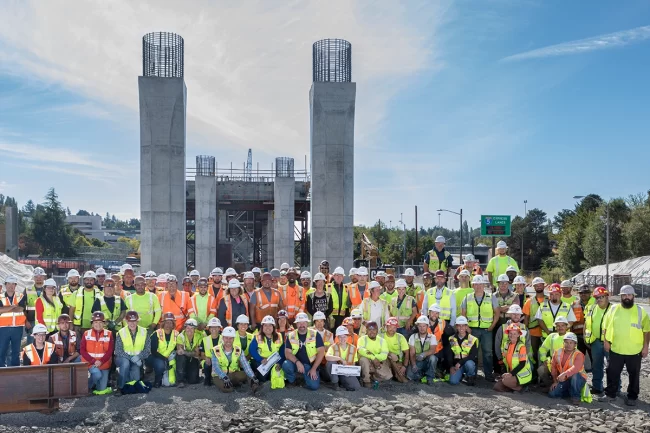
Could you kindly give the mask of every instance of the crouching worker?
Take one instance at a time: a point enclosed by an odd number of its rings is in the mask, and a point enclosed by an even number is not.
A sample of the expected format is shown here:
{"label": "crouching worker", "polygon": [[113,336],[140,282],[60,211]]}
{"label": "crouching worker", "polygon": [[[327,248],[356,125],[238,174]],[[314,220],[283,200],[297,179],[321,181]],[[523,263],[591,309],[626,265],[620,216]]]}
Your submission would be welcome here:
{"label": "crouching worker", "polygon": [[177,357],[176,361],[177,365],[177,379],[179,387],[184,387],[186,382],[190,384],[194,384],[199,383],[200,379],[199,375],[200,365],[200,345],[203,341],[204,333],[196,330],[198,325],[195,319],[190,319],[185,322],[185,330],[178,336],[176,353]]}
{"label": "crouching worker", "polygon": [[253,372],[245,356],[241,347],[233,345],[237,333],[233,327],[227,326],[221,335],[221,342],[212,349],[212,371],[213,381],[217,387],[223,392],[233,392],[234,386],[238,386],[250,380],[251,391],[255,393],[260,385]]}
{"label": "crouching worker", "polygon": [[504,365],[507,372],[501,376],[500,380],[496,382],[493,388],[495,391],[502,392],[514,391],[515,392],[522,392],[524,386],[531,382],[532,378],[532,371],[526,347],[525,339],[521,338],[522,334],[522,330],[518,324],[512,323],[506,329],[508,336],[508,340],[502,350]]}
{"label": "crouching worker", "polygon": [[361,368],[361,377],[363,382],[363,386],[367,388],[372,388],[374,381],[383,381],[392,379],[392,373],[388,359],[389,350],[387,343],[383,338],[378,336],[378,324],[373,321],[368,321],[365,325],[366,334],[359,338],[358,343],[359,364]]}
{"label": "crouching worker", "polygon": [[141,369],[144,360],[148,358],[151,352],[150,338],[147,337],[147,329],[138,325],[139,317],[137,311],[127,311],[125,318],[127,326],[118,331],[115,346],[115,362],[119,370],[118,387],[121,391],[127,382],[139,381],[141,376]]}
{"label": "crouching worker", "polygon": [[478,357],[478,339],[468,333],[468,320],[463,316],[459,316],[455,321],[456,334],[450,337],[450,344],[454,357],[453,365],[450,370],[450,375],[449,384],[456,385],[461,382],[464,374],[467,386],[475,386]]}
{"label": "crouching worker", "polygon": [[54,344],[46,341],[46,336],[48,331],[46,325],[38,324],[33,327],[32,334],[34,339],[33,343],[24,347],[22,354],[23,366],[32,366],[58,364],[59,358],[56,353]]}
{"label": "crouching worker", "polygon": [[204,375],[204,386],[212,386],[212,349],[220,343],[220,334],[222,327],[221,323],[218,318],[212,317],[207,323],[209,334],[203,338],[203,340],[200,346],[201,362]]}
{"label": "crouching worker", "polygon": [[329,347],[326,355],[327,369],[330,375],[332,383],[348,391],[354,391],[360,389],[360,384],[357,377],[349,376],[340,376],[331,373],[334,364],[339,364],[351,366],[356,365],[358,361],[357,349],[354,345],[348,344],[349,332],[345,326],[339,326],[336,331],[337,342]]}
{"label": "crouching worker", "polygon": [[568,332],[563,336],[564,343],[564,347],[556,351],[553,355],[551,372],[553,380],[549,394],[550,398],[561,398],[570,397],[574,405],[579,405],[581,401],[590,403],[592,400],[588,385],[586,387],[587,375],[584,368],[584,354],[577,350],[578,339],[574,333]]}
{"label": "crouching worker", "polygon": [[317,390],[320,385],[320,377],[318,369],[324,359],[325,353],[324,343],[320,334],[314,329],[308,329],[309,319],[306,313],[297,313],[294,323],[298,329],[290,332],[287,337],[285,344],[285,360],[283,364],[283,368],[285,375],[285,379],[291,384],[296,383],[296,373],[303,376],[306,388],[313,390]]}
{"label": "crouching worker", "polygon": [[114,341],[112,332],[105,329],[105,316],[103,312],[97,311],[91,315],[91,328],[83,333],[80,350],[82,360],[88,363],[90,376],[88,379],[88,389],[96,395],[102,395],[111,393],[113,391],[108,386],[109,373],[111,368],[114,345]]}
{"label": "crouching worker", "polygon": [[271,316],[265,316],[261,322],[261,332],[254,337],[250,345],[249,352],[253,360],[253,367],[256,368],[261,365],[265,365],[273,354],[278,353],[280,358],[277,362],[263,377],[258,370],[254,371],[259,380],[266,381],[270,380],[274,368],[278,373],[281,369],[285,358],[283,340],[282,335],[276,330],[275,319]]}
{"label": "crouching worker", "polygon": [[55,344],[55,350],[59,358],[59,363],[72,363],[81,362],[81,357],[78,348],[78,337],[76,332],[70,329],[72,324],[72,320],[68,314],[61,314],[57,320],[59,331],[49,336],[49,341]]}
{"label": "crouching worker", "polygon": [[438,360],[437,356],[435,355],[438,343],[435,334],[429,332],[429,319],[425,316],[421,316],[415,321],[418,331],[409,338],[409,346],[411,361],[411,367],[407,373],[410,380],[419,381],[425,378],[429,385],[433,385],[435,381],[435,377]]}
{"label": "crouching worker", "polygon": [[162,328],[155,331],[150,337],[151,343],[151,354],[146,360],[146,364],[154,369],[154,380],[153,387],[158,388],[162,386],[171,386],[176,384],[176,350],[179,333],[175,330],[176,324],[174,313],[168,312],[163,314]]}

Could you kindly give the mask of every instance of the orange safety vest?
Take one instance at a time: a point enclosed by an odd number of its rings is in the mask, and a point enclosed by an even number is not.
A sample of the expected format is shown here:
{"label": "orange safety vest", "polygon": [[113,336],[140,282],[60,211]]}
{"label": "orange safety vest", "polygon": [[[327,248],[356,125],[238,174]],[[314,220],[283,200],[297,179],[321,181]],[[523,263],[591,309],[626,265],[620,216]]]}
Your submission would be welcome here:
{"label": "orange safety vest", "polygon": [[[84,333],[84,337],[86,344],[86,349],[89,355],[96,361],[100,361],[109,350],[112,334],[109,330],[103,330],[99,334],[93,328]],[[110,359],[99,367],[100,370],[108,370],[111,366],[112,358],[108,358]],[[93,366],[92,363],[89,368]]]}
{"label": "orange safety vest", "polygon": [[423,302],[428,288],[423,288],[423,290],[421,290],[417,293],[415,297],[418,308],[418,311],[421,311],[422,309]]}
{"label": "orange safety vest", "polygon": [[[4,313],[0,315],[0,327],[9,327],[24,326],[26,321],[26,317],[23,310],[23,312],[12,312]],[[24,296],[25,295],[15,292],[13,298],[13,302],[9,301],[5,292],[0,298],[0,303],[2,307],[14,306],[18,305]]]}
{"label": "orange safety vest", "polygon": [[[346,357],[344,361],[344,365],[354,365],[354,360],[356,352],[356,348],[355,346],[348,343],[348,352]],[[340,353],[339,344],[337,343],[332,347],[333,351],[333,355],[337,357],[340,357]]]}
{"label": "orange safety vest", "polygon": [[[63,360],[64,350],[63,344],[64,342],[60,335],[59,331],[50,337],[51,341],[55,346],[55,351],[61,360]],[[68,343],[68,355],[75,353],[77,350],[77,339],[76,332],[69,330],[70,336]]]}
{"label": "orange safety vest", "polygon": [[[230,295],[223,298],[226,308],[225,316],[227,322],[229,326],[232,326],[232,308],[231,297]],[[247,317],[249,314],[249,307],[248,300],[246,296],[240,295],[240,298],[243,303],[245,307]]]}
{"label": "orange safety vest", "polygon": [[[576,348],[571,355],[570,355],[563,366],[562,363],[562,359],[564,351],[563,349],[558,349],[555,353],[556,361],[559,366],[561,370],[560,373],[562,373],[574,366],[575,358],[579,352]],[[586,372],[583,365],[582,370],[578,372],[586,381],[588,378]]]}
{"label": "orange safety vest", "polygon": [[[355,333],[348,335],[348,344],[351,344],[356,347],[358,345],[359,335]],[[339,337],[335,337],[335,344],[340,344]]]}
{"label": "orange safety vest", "polygon": [[288,314],[288,319],[293,319],[299,312],[303,312],[304,308],[305,300],[302,293],[302,289],[299,285],[291,288],[288,284],[284,286],[280,286],[285,308]]}
{"label": "orange safety vest", "polygon": [[27,345],[23,350],[23,354],[27,356],[30,361],[30,365],[35,366],[40,365],[44,365],[48,364],[55,349],[55,345],[49,342],[45,342],[43,354],[43,359],[40,358],[34,345],[35,344]]}
{"label": "orange safety vest", "polygon": [[364,293],[363,299],[361,298],[360,292],[358,288],[358,283],[355,283],[348,285],[349,291],[349,298],[352,308],[353,309],[358,307],[362,302],[362,300],[369,297],[370,292],[368,283],[366,283],[366,289]]}
{"label": "orange safety vest", "polygon": [[[438,324],[435,329],[434,327],[432,334],[433,333],[438,343],[437,344],[435,352],[436,354],[442,350],[443,348],[442,338],[446,324],[445,320],[439,318],[438,320]],[[429,333],[431,333],[431,328],[429,328]]]}
{"label": "orange safety vest", "polygon": [[270,315],[275,318],[277,318],[277,312],[279,311],[280,293],[277,289],[271,289],[271,297],[270,302],[266,302],[266,295],[261,292],[265,289],[257,289],[256,292],[257,299],[256,300],[255,316],[257,324],[258,322],[259,324],[266,315]]}
{"label": "orange safety vest", "polygon": [[166,313],[170,312],[174,314],[176,322],[175,323],[177,331],[182,331],[184,327],[185,322],[187,319],[188,311],[184,308],[187,304],[187,298],[189,295],[187,292],[178,290],[175,297],[174,301],[170,300],[165,302],[169,294],[167,291],[159,293],[158,296],[161,308],[161,318]]}

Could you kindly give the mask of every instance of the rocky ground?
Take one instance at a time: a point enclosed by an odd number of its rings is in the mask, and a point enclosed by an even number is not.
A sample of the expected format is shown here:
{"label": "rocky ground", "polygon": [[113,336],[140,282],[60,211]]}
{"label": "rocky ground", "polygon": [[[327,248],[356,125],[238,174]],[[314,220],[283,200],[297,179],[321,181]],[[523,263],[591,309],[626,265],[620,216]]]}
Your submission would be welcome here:
{"label": "rocky ground", "polygon": [[[480,380],[477,387],[456,386],[440,383],[430,386],[418,384],[381,383],[379,390],[363,389],[356,392],[336,391],[324,387],[315,393],[298,387],[271,391],[268,385],[253,397],[246,388],[229,395],[219,393],[215,388],[196,385],[180,389],[156,389],[147,395],[90,397],[62,402],[60,411],[49,415],[30,413],[0,415],[0,432],[28,431],[33,430],[40,433],[65,431],[113,433],[222,433],[274,433],[311,432],[330,433],[437,432],[460,433],[549,432],[650,432],[650,386],[650,362],[645,359],[639,406],[632,408],[626,407],[621,398],[613,404],[594,403],[575,407],[563,400],[552,400],[534,390],[520,395],[494,393],[487,382]],[[625,376],[623,390],[628,384]]]}

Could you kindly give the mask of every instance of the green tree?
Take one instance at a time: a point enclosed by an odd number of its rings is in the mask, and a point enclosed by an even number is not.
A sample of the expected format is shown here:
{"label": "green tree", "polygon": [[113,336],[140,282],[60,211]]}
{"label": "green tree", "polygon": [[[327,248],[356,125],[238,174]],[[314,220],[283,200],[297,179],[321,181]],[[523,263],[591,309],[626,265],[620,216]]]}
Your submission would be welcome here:
{"label": "green tree", "polygon": [[35,211],[36,211],[36,207],[33,201],[31,199],[26,202],[26,203],[22,210],[25,216],[30,217],[32,217]]}
{"label": "green tree", "polygon": [[[606,236],[606,205],[602,205],[592,213],[585,231],[582,247],[584,255],[590,266],[605,264]],[[623,199],[614,199],[609,203],[610,233],[609,251],[610,255],[610,263],[624,260],[629,258],[629,252],[623,234],[623,227],[630,219],[630,210]]]}
{"label": "green tree", "polygon": [[38,243],[42,249],[42,253],[47,256],[64,257],[70,257],[75,255],[75,250],[73,244],[74,235],[73,237],[72,227],[66,224],[65,219],[65,212],[61,204],[58,200],[58,196],[52,187],[45,197],[45,202],[42,206],[38,206],[33,218],[32,227],[31,231],[34,241]]}
{"label": "green tree", "polygon": [[89,216],[91,215],[88,211],[81,209],[75,214],[78,216]]}
{"label": "green tree", "polygon": [[632,210],[629,222],[624,226],[623,231],[627,247],[632,257],[650,255],[650,205],[643,205]]}

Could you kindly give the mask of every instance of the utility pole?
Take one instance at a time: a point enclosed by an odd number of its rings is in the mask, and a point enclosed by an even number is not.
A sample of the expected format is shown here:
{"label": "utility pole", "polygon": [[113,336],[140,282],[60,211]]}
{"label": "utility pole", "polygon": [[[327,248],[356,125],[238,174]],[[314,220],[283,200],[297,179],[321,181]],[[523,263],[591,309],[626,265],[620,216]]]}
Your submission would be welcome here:
{"label": "utility pole", "polygon": [[[521,237],[521,263],[520,268],[522,272],[524,268],[524,239],[525,229],[528,225],[527,223],[522,230]],[[527,216],[527,200],[524,200],[524,205],[525,209],[524,216],[524,222]]]}
{"label": "utility pole", "polygon": [[400,213],[400,222],[403,226],[403,265],[405,265],[406,255],[406,229],[405,225],[403,221],[403,213]]}
{"label": "utility pole", "polygon": [[606,283],[606,288],[610,291],[609,280],[609,258],[610,236],[610,211],[609,200],[606,204],[606,221],[605,219],[606,227]]}
{"label": "utility pole", "polygon": [[417,204],[415,207],[415,252],[414,256],[417,261],[418,255],[418,217]]}

